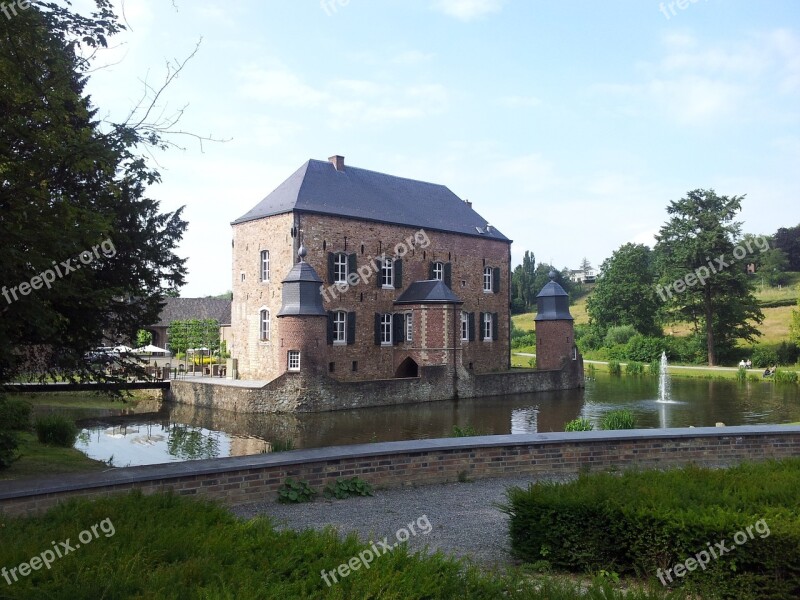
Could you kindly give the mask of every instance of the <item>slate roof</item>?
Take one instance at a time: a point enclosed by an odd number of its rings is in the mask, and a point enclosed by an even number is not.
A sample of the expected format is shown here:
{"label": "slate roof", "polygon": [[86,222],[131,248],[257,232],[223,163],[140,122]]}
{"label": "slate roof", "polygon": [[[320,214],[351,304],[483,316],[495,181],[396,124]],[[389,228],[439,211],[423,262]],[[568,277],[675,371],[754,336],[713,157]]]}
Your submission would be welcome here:
{"label": "slate roof", "polygon": [[329,161],[312,160],[308,161],[245,215],[233,221],[233,225],[292,211],[325,214],[476,236],[512,242],[494,227],[486,233],[487,220],[445,186],[385,174],[345,165],[342,171],[337,170]]}
{"label": "slate roof", "polygon": [[397,299],[394,304],[440,303],[446,303],[463,304],[463,301],[457,297],[447,285],[442,280],[424,280],[413,282]]}
{"label": "slate roof", "polygon": [[551,280],[545,285],[537,296],[537,315],[533,321],[560,320],[574,320],[569,311],[569,296],[565,291],[554,279],[555,273],[551,271],[550,276]]}
{"label": "slate roof", "polygon": [[159,322],[155,326],[167,326],[174,321],[192,319],[215,319],[222,325],[231,325],[231,300],[212,298],[176,298],[168,297],[164,299],[166,303],[160,314]]}

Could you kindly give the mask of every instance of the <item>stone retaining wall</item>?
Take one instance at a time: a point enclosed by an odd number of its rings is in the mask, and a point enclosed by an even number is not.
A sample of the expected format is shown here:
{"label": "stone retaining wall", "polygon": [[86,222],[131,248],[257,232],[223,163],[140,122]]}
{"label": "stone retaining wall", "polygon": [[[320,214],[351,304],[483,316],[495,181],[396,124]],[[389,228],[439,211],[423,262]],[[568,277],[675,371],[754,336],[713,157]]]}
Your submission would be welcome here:
{"label": "stone retaining wall", "polygon": [[67,499],[105,496],[137,489],[145,493],[172,491],[181,495],[202,496],[233,505],[272,499],[286,477],[302,478],[318,489],[340,477],[358,476],[377,487],[397,487],[458,481],[460,473],[472,478],[576,473],[587,469],[592,471],[638,467],[668,468],[691,463],[712,466],[732,465],[745,460],[754,461],[800,456],[800,426],[745,426],[741,427],[532,434],[422,440],[344,446],[239,457],[116,469],[108,472],[61,476],[53,479],[0,482],[0,511],[8,515],[31,514],[45,510]]}

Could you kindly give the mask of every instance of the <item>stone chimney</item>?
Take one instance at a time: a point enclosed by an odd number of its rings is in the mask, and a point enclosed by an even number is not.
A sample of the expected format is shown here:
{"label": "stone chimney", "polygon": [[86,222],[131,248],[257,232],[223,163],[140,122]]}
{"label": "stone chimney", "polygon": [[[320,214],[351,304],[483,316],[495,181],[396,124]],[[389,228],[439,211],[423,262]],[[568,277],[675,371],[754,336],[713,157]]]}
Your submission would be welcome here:
{"label": "stone chimney", "polygon": [[336,155],[329,157],[329,162],[334,166],[337,171],[344,172],[344,156]]}

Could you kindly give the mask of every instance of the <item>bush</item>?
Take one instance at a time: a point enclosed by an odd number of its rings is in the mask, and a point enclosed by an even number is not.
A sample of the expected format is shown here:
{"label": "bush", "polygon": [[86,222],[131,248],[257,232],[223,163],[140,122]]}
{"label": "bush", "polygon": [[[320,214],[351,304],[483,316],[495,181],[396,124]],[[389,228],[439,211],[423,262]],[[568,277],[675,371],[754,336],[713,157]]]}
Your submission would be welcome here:
{"label": "bush", "polygon": [[287,478],[282,486],[278,491],[278,501],[282,503],[296,503],[309,502],[313,500],[317,493],[306,481],[297,481],[292,478]]}
{"label": "bush", "polygon": [[654,360],[648,364],[647,368],[648,372],[648,375],[653,376],[660,376],[660,372],[661,368],[660,361]]}
{"label": "bush", "polygon": [[[526,489],[512,488],[507,491],[507,503],[501,509],[510,515],[510,532],[513,555],[527,562],[547,560],[552,566],[581,572],[608,568],[623,574],[645,574],[655,581],[656,574],[707,549],[713,543],[724,539],[734,551],[683,578],[674,578],[674,584],[694,590],[692,597],[759,599],[787,599],[800,597],[800,521],[795,502],[800,492],[800,459],[742,465],[725,470],[688,467],[679,470],[583,475],[571,483],[539,482]],[[749,527],[748,543],[730,541]]]}
{"label": "bush", "polygon": [[628,343],[630,339],[637,335],[638,333],[634,327],[629,325],[623,325],[621,326],[616,326],[609,328],[606,334],[604,342],[606,347],[612,347],[616,345],[624,345]]}
{"label": "bush", "polygon": [[29,403],[19,399],[0,398],[0,427],[7,430],[24,431],[30,428],[31,405]]}
{"label": "bush", "polygon": [[736,379],[741,383],[746,382],[747,376],[747,369],[744,367],[739,367],[737,370]]}
{"label": "bush", "polygon": [[62,415],[56,414],[49,414],[37,418],[35,424],[36,434],[40,443],[62,447],[69,448],[73,447],[77,438],[78,430],[73,421]]}
{"label": "bush", "polygon": [[18,449],[19,441],[15,433],[10,431],[0,431],[0,469],[8,468],[9,466],[19,458],[18,453]]}
{"label": "bush", "polygon": [[373,488],[369,483],[357,477],[353,477],[348,479],[339,478],[334,482],[329,483],[324,490],[324,496],[327,498],[343,499],[355,496],[373,496]]}
{"label": "bush", "polygon": [[751,358],[754,367],[761,368],[771,367],[778,364],[778,356],[775,349],[760,345],[753,347]]}
{"label": "bush", "polygon": [[576,344],[583,355],[591,351],[600,349],[603,346],[604,336],[602,332],[598,327],[586,324],[579,324],[574,326],[575,338]]}
{"label": "bush", "polygon": [[612,430],[635,429],[635,419],[633,413],[625,409],[620,410],[613,410],[604,414],[601,420],[601,429],[606,430]]}
{"label": "bush", "polygon": [[626,364],[626,374],[631,375],[644,375],[644,366],[641,362],[631,361]]}
{"label": "bush", "polygon": [[479,432],[471,425],[467,424],[462,428],[457,425],[453,425],[451,432],[451,437],[472,437],[484,435]]}
{"label": "bush", "polygon": [[798,384],[798,376],[797,372],[793,371],[786,371],[778,369],[775,373],[773,378],[776,383],[794,384]]}
{"label": "bush", "polygon": [[609,360],[608,365],[608,370],[609,374],[618,376],[621,375],[621,366],[619,362],[615,360]]}
{"label": "bush", "polygon": [[777,364],[784,365],[792,365],[796,364],[800,355],[800,348],[797,344],[790,342],[784,341],[779,344],[776,350],[777,360]]}
{"label": "bush", "polygon": [[585,431],[589,431],[593,430],[593,425],[588,419],[584,418],[580,418],[572,420],[565,425],[565,432]]}
{"label": "bush", "polygon": [[694,364],[699,364],[707,361],[707,351],[706,340],[702,335],[696,334],[680,337],[674,336],[668,336],[664,338],[666,348],[666,352],[671,362],[676,362]]}
{"label": "bush", "polygon": [[666,340],[662,337],[654,337],[650,336],[636,335],[627,342],[625,350],[627,359],[640,362],[647,363],[660,360],[661,355],[666,349]]}

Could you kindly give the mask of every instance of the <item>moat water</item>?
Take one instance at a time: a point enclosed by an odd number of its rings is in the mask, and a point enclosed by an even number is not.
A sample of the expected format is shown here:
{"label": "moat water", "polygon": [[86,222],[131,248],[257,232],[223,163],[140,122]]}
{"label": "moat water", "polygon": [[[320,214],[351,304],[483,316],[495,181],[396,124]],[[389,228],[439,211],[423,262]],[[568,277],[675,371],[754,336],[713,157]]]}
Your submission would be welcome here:
{"label": "moat water", "polygon": [[273,445],[289,441],[294,449],[385,441],[449,437],[454,425],[464,428],[470,426],[482,434],[515,434],[563,431],[565,423],[582,416],[597,424],[605,412],[622,407],[635,413],[637,428],[653,428],[695,426],[713,426],[718,422],[733,425],[800,422],[800,386],[672,377],[670,403],[659,402],[659,383],[656,377],[612,377],[600,374],[588,381],[584,390],[519,395],[298,415],[248,415],[177,405],[152,406],[146,413],[122,415],[120,411],[69,411],[82,431],[76,447],[91,457],[118,466],[138,465],[269,452]]}

